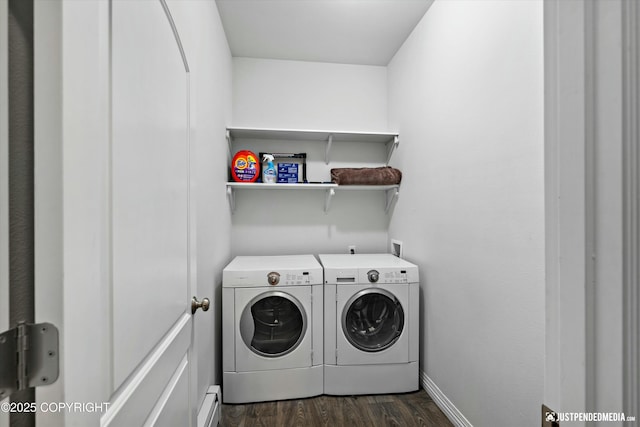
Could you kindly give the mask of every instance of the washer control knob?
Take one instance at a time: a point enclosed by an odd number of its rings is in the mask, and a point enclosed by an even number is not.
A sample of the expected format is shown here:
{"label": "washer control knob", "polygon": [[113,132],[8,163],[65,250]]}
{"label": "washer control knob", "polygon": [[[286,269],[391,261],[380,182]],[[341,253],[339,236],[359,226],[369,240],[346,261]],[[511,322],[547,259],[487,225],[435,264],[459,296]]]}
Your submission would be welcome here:
{"label": "washer control knob", "polygon": [[280,274],[276,272],[271,272],[267,274],[268,283],[273,286],[278,284],[280,280]]}
{"label": "washer control knob", "polygon": [[379,272],[375,270],[371,270],[367,273],[369,282],[370,282],[374,283],[378,281],[379,277]]}

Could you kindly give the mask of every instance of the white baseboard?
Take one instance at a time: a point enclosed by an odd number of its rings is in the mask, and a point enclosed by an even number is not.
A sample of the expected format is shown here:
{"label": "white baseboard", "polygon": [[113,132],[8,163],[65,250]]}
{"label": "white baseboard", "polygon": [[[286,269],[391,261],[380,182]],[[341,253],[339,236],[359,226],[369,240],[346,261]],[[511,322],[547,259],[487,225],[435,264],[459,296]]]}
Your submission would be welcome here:
{"label": "white baseboard", "polygon": [[421,383],[423,387],[436,404],[444,413],[451,422],[457,427],[473,427],[471,423],[464,416],[428,376],[425,372],[421,371],[420,374]]}
{"label": "white baseboard", "polygon": [[218,427],[221,416],[221,405],[222,403],[221,390],[220,386],[210,386],[206,392],[204,401],[197,415],[197,427]]}

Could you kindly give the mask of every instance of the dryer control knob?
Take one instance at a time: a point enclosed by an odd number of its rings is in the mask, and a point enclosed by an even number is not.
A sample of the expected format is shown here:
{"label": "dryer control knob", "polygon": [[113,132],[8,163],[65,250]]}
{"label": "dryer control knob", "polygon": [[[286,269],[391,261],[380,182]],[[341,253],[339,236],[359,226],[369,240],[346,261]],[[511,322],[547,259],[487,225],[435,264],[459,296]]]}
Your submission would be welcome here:
{"label": "dryer control knob", "polygon": [[271,272],[267,274],[268,283],[273,286],[278,284],[280,279],[280,274],[276,272]]}
{"label": "dryer control knob", "polygon": [[379,272],[375,270],[371,270],[367,273],[368,275],[368,280],[373,283],[377,282],[379,278]]}

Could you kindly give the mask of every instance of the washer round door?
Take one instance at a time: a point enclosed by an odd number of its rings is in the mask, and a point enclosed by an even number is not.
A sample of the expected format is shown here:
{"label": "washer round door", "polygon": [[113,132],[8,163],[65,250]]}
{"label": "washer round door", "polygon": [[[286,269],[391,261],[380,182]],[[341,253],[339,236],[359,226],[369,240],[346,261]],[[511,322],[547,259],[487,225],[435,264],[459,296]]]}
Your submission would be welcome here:
{"label": "washer round door", "polygon": [[270,291],[259,295],[252,299],[242,312],[240,323],[240,334],[245,344],[250,350],[259,355],[272,358],[283,356],[290,353],[296,349],[303,339],[307,326],[307,320],[304,308],[295,297],[284,292],[276,291]]}
{"label": "washer round door", "polygon": [[369,288],[357,293],[349,299],[343,311],[342,318],[343,331],[350,344],[360,350],[368,352],[379,352],[392,346],[399,338],[403,332],[405,315],[401,304],[393,294],[383,289]]}

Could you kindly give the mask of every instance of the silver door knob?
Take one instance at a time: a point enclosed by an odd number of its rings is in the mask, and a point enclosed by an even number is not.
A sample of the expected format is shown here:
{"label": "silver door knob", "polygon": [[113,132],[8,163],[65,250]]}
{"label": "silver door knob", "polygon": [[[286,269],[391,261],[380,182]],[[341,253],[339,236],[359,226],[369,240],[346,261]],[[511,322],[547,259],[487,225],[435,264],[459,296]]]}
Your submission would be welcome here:
{"label": "silver door knob", "polygon": [[192,313],[193,314],[200,308],[204,311],[208,311],[208,310],[210,306],[210,302],[208,298],[203,298],[203,300],[199,302],[195,295],[192,299],[191,307]]}

